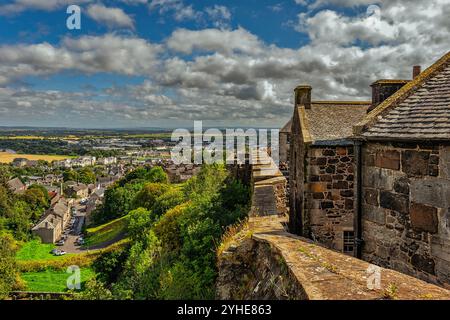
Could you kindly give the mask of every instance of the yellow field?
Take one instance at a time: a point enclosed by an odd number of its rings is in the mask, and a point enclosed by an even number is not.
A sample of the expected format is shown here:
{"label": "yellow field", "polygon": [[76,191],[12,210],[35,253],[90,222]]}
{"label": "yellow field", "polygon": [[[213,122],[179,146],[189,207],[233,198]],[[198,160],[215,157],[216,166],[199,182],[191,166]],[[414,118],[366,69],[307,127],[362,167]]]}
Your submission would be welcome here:
{"label": "yellow field", "polygon": [[53,161],[57,160],[61,160],[71,158],[70,156],[45,155],[39,155],[19,154],[15,154],[4,152],[0,152],[0,163],[10,163],[16,158],[25,158],[29,160],[42,160],[50,162]]}

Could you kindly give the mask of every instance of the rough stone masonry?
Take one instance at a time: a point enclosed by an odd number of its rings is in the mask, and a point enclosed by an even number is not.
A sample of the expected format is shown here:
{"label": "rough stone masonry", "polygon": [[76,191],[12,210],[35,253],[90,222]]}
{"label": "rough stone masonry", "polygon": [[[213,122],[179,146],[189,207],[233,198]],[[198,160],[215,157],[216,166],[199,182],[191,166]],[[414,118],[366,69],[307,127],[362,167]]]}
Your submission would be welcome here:
{"label": "rough stone masonry", "polygon": [[364,244],[362,253],[365,260],[412,275],[427,281],[449,286],[450,280],[450,147],[442,144],[370,143],[363,148],[363,201],[362,215]]}

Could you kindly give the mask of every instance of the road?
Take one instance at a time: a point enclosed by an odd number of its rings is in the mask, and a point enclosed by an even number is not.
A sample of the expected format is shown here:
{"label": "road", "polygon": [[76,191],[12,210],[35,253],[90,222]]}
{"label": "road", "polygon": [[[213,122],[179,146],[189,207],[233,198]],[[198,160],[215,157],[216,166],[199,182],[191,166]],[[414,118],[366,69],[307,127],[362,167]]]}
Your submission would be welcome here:
{"label": "road", "polygon": [[86,251],[79,246],[75,245],[76,240],[80,236],[84,223],[86,217],[85,206],[80,204],[79,200],[76,200],[74,206],[77,210],[75,218],[75,222],[68,237],[65,242],[63,246],[57,247],[67,253],[81,253]]}
{"label": "road", "polygon": [[80,204],[78,199],[73,206],[78,210],[75,216],[75,222],[63,246],[57,248],[64,251],[67,253],[73,254],[82,253],[88,251],[96,250],[105,248],[114,243],[122,239],[124,235],[119,235],[116,239],[103,243],[100,245],[87,249],[82,247],[75,244],[76,240],[80,237],[81,232],[86,219],[86,206]]}

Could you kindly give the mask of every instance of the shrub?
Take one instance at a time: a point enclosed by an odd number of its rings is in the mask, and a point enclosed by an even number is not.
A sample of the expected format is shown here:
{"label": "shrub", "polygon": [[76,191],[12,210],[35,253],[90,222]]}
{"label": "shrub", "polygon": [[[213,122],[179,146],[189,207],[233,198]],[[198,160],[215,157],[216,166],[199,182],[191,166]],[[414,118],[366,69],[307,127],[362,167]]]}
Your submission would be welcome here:
{"label": "shrub", "polygon": [[130,238],[136,241],[140,240],[143,235],[146,231],[152,224],[154,220],[152,219],[151,212],[143,208],[139,208],[132,211],[128,214],[127,219],[127,232]]}
{"label": "shrub", "polygon": [[160,196],[156,198],[152,208],[153,215],[155,218],[159,217],[169,210],[183,203],[186,199],[184,194],[182,190],[174,188],[172,188]]}
{"label": "shrub", "polygon": [[161,218],[154,226],[154,231],[156,235],[160,240],[165,250],[171,252],[177,252],[181,248],[182,242],[180,231],[179,219],[184,213],[189,204],[182,204],[170,210],[165,214]]}
{"label": "shrub", "polygon": [[162,183],[166,184],[170,182],[169,181],[167,174],[164,171],[162,167],[156,166],[150,170],[146,176],[146,179],[151,182],[156,183]]}
{"label": "shrub", "polygon": [[170,185],[159,183],[147,183],[143,188],[136,196],[133,202],[133,208],[137,208],[141,207],[146,209],[151,210],[157,198],[162,195],[170,189]]}

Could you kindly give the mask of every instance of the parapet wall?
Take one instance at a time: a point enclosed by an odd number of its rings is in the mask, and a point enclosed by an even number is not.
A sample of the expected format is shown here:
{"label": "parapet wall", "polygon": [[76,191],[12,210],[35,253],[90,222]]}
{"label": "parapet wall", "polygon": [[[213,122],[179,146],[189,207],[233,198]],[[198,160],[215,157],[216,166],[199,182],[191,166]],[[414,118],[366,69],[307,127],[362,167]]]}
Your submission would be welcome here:
{"label": "parapet wall", "polygon": [[219,274],[216,285],[216,294],[218,299],[283,299],[310,300],[353,300],[398,299],[414,300],[419,299],[450,299],[450,291],[395,271],[374,266],[366,262],[323,247],[307,239],[288,233],[285,228],[287,222],[284,190],[286,182],[274,163],[265,159],[258,159],[262,161],[252,167],[252,184],[253,188],[252,207],[249,219],[241,231],[223,243],[218,258],[218,266]]}

